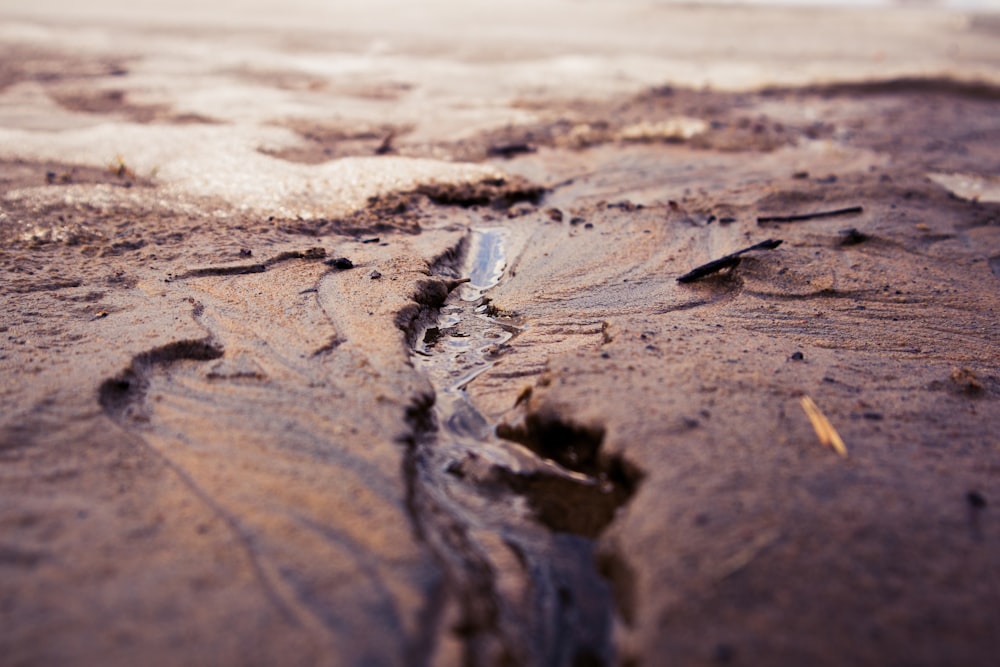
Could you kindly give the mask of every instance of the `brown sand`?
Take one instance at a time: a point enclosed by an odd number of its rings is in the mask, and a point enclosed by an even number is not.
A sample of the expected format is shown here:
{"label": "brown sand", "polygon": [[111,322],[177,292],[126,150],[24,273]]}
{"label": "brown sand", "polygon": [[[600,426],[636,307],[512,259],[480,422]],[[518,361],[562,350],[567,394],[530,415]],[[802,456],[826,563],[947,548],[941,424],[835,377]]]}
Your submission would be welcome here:
{"label": "brown sand", "polygon": [[[992,665],[1000,647],[1000,536],[995,518],[1000,492],[1000,197],[1000,89],[962,76],[914,76],[729,92],[660,86],[633,93],[537,94],[503,103],[522,120],[499,122],[485,106],[478,131],[454,131],[463,103],[440,91],[444,119],[391,112],[426,84],[395,80],[352,89],[335,76],[250,67],[220,75],[287,93],[304,105],[331,93],[384,111],[366,121],[287,112],[289,96],[253,110],[302,140],[257,125],[234,173],[195,172],[187,181],[175,158],[87,156],[89,138],[109,128],[138,143],[165,135],[186,151],[240,144],[244,126],[179,105],[186,83],[113,46],[82,57],[8,37],[1,71],[9,145],[0,164],[3,395],[0,422],[0,651],[3,665],[249,664]],[[264,165],[287,184],[273,206],[235,199],[241,159],[246,174]],[[318,168],[331,183],[355,164],[367,206],[342,206],[308,184]],[[963,24],[976,68],[997,63],[996,22],[983,16]],[[692,268],[770,238],[783,242],[688,284],[676,280]],[[846,459],[822,443],[800,401],[809,396],[846,445]],[[894,68],[927,57],[894,32]],[[478,162],[482,168],[406,161],[406,157]],[[857,208],[861,211],[790,221],[768,219]],[[675,16],[703,27],[712,23],[689,7]],[[790,26],[809,26],[812,14],[789,12]],[[256,43],[260,35],[235,31],[232,44]]]}

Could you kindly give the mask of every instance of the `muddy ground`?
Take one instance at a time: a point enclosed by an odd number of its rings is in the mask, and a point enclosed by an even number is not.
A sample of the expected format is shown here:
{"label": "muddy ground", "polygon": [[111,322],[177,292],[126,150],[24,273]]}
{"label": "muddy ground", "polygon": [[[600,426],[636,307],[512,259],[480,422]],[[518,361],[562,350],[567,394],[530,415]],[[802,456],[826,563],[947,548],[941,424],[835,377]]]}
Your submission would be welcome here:
{"label": "muddy ground", "polygon": [[[0,160],[0,370],[0,654],[5,665],[400,665],[992,665],[1000,647],[1000,531],[996,518],[1000,492],[1000,89],[992,82],[942,72],[724,90],[663,83],[585,97],[534,91],[459,132],[462,102],[448,97],[442,119],[385,110],[431,92],[393,71],[368,86],[304,70],[226,69],[219,75],[285,94],[224,119],[205,112],[176,70],[104,44],[73,54],[8,34],[0,61],[5,143]],[[308,99],[331,91],[385,112],[366,119],[302,112]],[[810,397],[843,440],[846,456],[823,444],[801,404]],[[767,240],[775,241],[688,283],[677,279],[698,266]],[[980,16],[969,30],[992,35],[997,23]],[[971,34],[983,64],[999,58]]]}

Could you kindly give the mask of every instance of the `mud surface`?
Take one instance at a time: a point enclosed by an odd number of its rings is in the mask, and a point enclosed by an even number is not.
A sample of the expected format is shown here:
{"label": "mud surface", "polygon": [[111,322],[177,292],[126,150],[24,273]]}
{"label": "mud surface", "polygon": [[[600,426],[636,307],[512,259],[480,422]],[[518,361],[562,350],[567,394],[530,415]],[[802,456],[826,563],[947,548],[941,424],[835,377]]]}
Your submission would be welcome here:
{"label": "mud surface", "polygon": [[[1000,88],[946,68],[906,67],[907,40],[887,43],[895,75],[872,79],[848,67],[841,80],[791,86],[779,81],[740,91],[687,87],[677,79],[581,96],[522,75],[520,97],[464,98],[375,58],[360,70],[323,71],[314,41],[275,47],[289,59],[265,67],[249,46],[271,42],[252,31],[185,33],[190,48],[222,35],[247,61],[208,72],[177,54],[178,35],[151,29],[148,51],[120,32],[130,50],[42,22],[12,24],[0,42],[3,147],[0,151],[0,373],[0,654],[5,665],[101,664],[478,665],[992,665],[1000,646],[995,632],[1000,606],[1000,346]],[[963,23],[969,62],[996,63],[991,16]],[[844,441],[846,458],[826,446],[801,404],[808,395]],[[50,29],[87,46],[74,57],[43,42]],[[205,82],[225,82],[231,98],[221,105]],[[812,26],[813,14],[790,12],[789,25]],[[426,100],[440,102],[440,118],[421,115]],[[316,113],[335,98],[343,115]]]}

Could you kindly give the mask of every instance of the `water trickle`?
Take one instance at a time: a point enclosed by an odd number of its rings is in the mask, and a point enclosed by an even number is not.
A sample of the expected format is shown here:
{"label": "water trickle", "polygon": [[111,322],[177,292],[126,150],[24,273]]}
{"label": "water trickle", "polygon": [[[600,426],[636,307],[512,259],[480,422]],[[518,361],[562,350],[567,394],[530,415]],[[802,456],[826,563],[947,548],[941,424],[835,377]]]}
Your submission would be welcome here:
{"label": "water trickle", "polygon": [[[575,472],[532,451],[533,439],[550,434],[539,427],[520,438],[498,438],[494,426],[477,409],[467,391],[469,384],[490,368],[519,329],[489,310],[487,293],[501,281],[507,266],[506,245],[510,231],[500,228],[484,228],[471,231],[459,275],[470,279],[441,306],[437,322],[416,342],[412,362],[434,385],[433,425],[413,451],[411,492],[416,522],[446,568],[463,606],[463,636],[469,665],[508,661],[528,665],[575,665],[582,655],[594,658],[596,664],[609,664],[614,659],[610,633],[614,611],[610,587],[596,569],[593,539],[611,518],[621,499],[602,488],[606,479],[592,471]],[[602,516],[587,509],[597,495],[612,502]],[[554,502],[552,496],[566,497],[570,502]]]}
{"label": "water trickle", "polygon": [[498,284],[506,268],[507,262],[505,252],[506,239],[509,235],[508,230],[501,228],[487,228],[473,231],[470,240],[467,263],[469,268],[468,275],[470,282],[463,287],[462,297],[463,301],[473,301],[482,297],[483,293]]}
{"label": "water trickle", "polygon": [[438,393],[437,400],[439,424],[457,435],[485,437],[489,430],[486,421],[473,406],[465,390],[469,383],[495,364],[497,356],[513,337],[516,328],[508,324],[501,324],[486,313],[483,295],[498,284],[506,268],[505,241],[510,232],[502,228],[474,229],[470,234],[462,274],[470,279],[441,309],[437,325],[428,329],[415,349],[414,363],[430,378]]}

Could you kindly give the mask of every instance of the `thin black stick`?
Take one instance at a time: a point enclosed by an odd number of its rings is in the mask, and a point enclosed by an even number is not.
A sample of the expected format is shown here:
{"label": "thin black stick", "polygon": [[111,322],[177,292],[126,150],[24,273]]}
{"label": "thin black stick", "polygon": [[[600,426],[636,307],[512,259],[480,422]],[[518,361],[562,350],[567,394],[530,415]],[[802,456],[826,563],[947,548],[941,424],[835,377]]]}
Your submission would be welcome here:
{"label": "thin black stick", "polygon": [[689,283],[727,268],[738,265],[743,254],[757,250],[767,250],[777,248],[783,241],[779,239],[768,239],[768,240],[758,243],[702,265],[679,277],[677,281],[681,283]]}
{"label": "thin black stick", "polygon": [[804,221],[813,219],[858,214],[863,212],[863,206],[855,206],[851,207],[827,211],[787,216],[775,216],[757,217],[757,224],[791,222]]}

